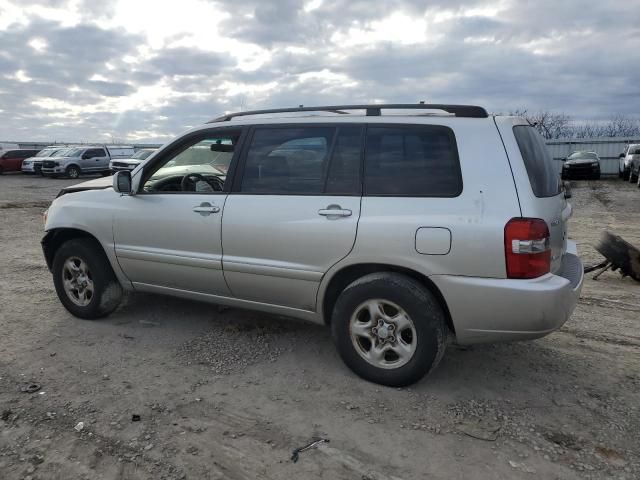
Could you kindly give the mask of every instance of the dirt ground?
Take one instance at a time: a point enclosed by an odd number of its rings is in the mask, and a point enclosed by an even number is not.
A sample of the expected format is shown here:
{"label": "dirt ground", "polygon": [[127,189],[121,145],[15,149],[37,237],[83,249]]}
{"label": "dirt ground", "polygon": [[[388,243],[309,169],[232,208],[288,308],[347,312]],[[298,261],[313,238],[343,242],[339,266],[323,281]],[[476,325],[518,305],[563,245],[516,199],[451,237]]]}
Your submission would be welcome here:
{"label": "dirt ground", "polygon": [[[326,329],[294,320],[151,295],[132,295],[110,318],[94,322],[75,319],[58,302],[40,250],[41,214],[60,188],[74,182],[16,175],[0,176],[0,477],[4,479],[274,479],[311,478],[338,479],[525,479],[640,478],[640,284],[608,271],[596,282],[588,275],[576,313],[560,331],[537,341],[466,348],[450,346],[437,370],[412,388],[394,389],[367,383],[354,376],[340,361]],[[596,182],[574,182],[574,212],[570,232],[586,264],[601,260],[591,245],[607,227],[640,247],[640,190],[624,182],[609,180]],[[317,435],[331,441],[301,454],[298,463],[290,461],[291,451]],[[35,382],[41,390],[29,394],[20,389]]]}

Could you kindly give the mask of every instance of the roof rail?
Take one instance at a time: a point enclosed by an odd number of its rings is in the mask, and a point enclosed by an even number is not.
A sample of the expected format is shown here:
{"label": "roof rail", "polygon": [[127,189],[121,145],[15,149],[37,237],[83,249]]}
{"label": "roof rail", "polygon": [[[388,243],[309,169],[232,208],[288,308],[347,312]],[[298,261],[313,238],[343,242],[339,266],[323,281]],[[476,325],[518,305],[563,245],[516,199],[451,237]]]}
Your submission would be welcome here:
{"label": "roof rail", "polygon": [[206,123],[212,123],[228,121],[236,117],[253,115],[266,114],[321,111],[342,114],[346,114],[345,110],[365,110],[367,116],[380,116],[382,110],[403,109],[428,110],[442,110],[455,115],[457,117],[480,118],[484,118],[488,117],[486,110],[482,107],[470,105],[429,104],[422,103],[416,104],[385,104],[341,105],[310,107],[298,106],[300,107],[246,111],[230,113],[216,118]]}

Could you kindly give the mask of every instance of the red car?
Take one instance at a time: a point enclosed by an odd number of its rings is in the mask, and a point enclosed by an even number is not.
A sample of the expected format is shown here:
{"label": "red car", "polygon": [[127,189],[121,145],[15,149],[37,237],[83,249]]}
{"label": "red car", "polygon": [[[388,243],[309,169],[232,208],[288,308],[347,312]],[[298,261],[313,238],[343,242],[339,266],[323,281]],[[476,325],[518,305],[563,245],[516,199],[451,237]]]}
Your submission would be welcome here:
{"label": "red car", "polygon": [[8,150],[0,156],[0,173],[15,171],[21,171],[22,162],[27,158],[35,156],[40,150],[34,149],[15,149],[13,150]]}

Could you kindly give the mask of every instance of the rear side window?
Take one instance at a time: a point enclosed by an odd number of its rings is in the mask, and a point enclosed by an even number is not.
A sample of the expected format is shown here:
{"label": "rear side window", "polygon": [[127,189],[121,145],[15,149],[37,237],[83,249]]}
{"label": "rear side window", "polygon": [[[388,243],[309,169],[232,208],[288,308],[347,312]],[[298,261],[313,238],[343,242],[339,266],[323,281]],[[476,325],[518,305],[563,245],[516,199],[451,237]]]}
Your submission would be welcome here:
{"label": "rear side window", "polygon": [[560,177],[555,168],[550,154],[543,139],[533,127],[521,125],[513,127],[514,134],[520,150],[534,195],[539,198],[556,196],[561,192],[561,188]]}
{"label": "rear side window", "polygon": [[324,127],[297,127],[295,128],[260,128],[255,131],[247,155],[241,188],[241,192],[268,194],[319,194],[323,192],[328,164],[329,154],[336,128]]}
{"label": "rear side window", "polygon": [[455,137],[452,130],[446,126],[424,125],[420,126],[370,126],[367,131],[365,157],[365,176],[364,181],[365,195],[456,197],[462,192],[462,179]]}

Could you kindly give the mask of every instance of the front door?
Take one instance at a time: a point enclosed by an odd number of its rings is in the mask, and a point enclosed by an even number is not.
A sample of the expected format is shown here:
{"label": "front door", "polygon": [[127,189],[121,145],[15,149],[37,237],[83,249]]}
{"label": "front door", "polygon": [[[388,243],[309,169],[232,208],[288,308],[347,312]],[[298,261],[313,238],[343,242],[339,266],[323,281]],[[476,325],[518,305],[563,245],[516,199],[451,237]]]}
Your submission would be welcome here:
{"label": "front door", "polygon": [[182,291],[225,296],[230,295],[222,271],[221,221],[225,198],[226,172],[233,156],[240,133],[227,131],[223,134],[207,131],[189,139],[186,143],[169,147],[144,169],[139,191],[136,195],[120,197],[114,220],[114,231],[117,259],[124,272],[137,289],[146,290]]}
{"label": "front door", "polygon": [[284,127],[265,126],[254,129],[231,193],[226,201],[223,220],[223,264],[226,280],[234,296],[243,299],[314,311],[319,282],[326,271],[350,252],[355,240],[361,200],[360,166],[362,131],[360,126],[297,125]]}
{"label": "front door", "polygon": [[97,171],[108,170],[108,163],[109,159],[104,148],[92,148],[86,150],[82,156],[80,161],[81,165],[80,166],[83,172],[93,172]]}

